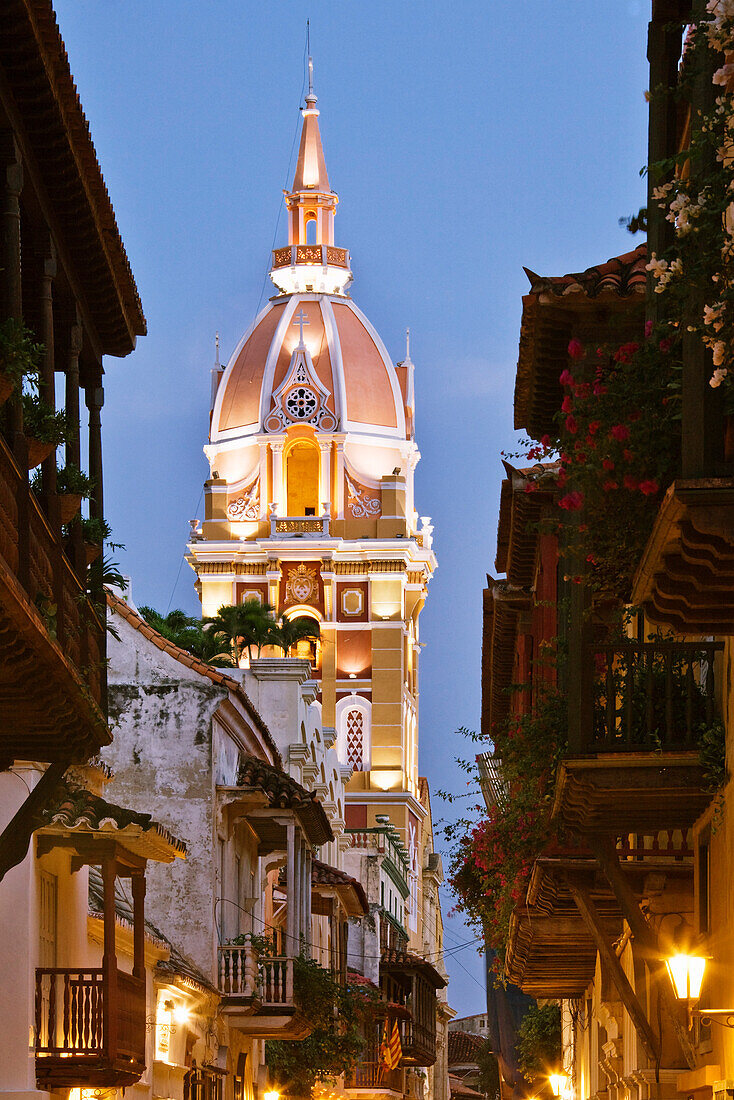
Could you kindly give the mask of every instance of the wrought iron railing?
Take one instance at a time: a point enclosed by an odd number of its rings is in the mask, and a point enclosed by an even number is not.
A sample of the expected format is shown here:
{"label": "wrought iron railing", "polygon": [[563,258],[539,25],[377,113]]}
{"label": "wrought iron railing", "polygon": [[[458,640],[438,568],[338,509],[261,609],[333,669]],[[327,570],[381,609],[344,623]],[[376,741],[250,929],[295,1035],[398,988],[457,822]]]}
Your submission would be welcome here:
{"label": "wrought iron railing", "polygon": [[588,747],[594,751],[628,751],[683,750],[696,748],[702,727],[710,726],[716,716],[714,673],[715,655],[723,649],[723,642],[699,642],[657,641],[650,643],[623,643],[589,648],[586,684],[591,696],[587,708]]}

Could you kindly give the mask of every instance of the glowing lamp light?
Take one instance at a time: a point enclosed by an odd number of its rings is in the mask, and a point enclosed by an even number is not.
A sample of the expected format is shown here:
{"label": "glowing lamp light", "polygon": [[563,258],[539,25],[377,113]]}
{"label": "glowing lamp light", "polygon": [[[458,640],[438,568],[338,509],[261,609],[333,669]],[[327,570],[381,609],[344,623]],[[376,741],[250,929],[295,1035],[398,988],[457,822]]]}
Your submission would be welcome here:
{"label": "glowing lamp light", "polygon": [[679,1000],[694,1001],[699,1000],[706,964],[706,957],[683,954],[678,954],[666,959],[666,965],[676,996]]}
{"label": "glowing lamp light", "polygon": [[280,1093],[276,1090],[269,1090],[264,1093],[263,1100],[280,1100]]}
{"label": "glowing lamp light", "polygon": [[549,1081],[551,1088],[554,1097],[561,1097],[564,1093],[566,1089],[568,1081],[568,1075],[564,1073],[555,1073],[549,1075]]}
{"label": "glowing lamp light", "polygon": [[173,1021],[177,1024],[184,1024],[188,1023],[190,1016],[188,1009],[184,1005],[180,1004],[173,1009],[172,1016]]}

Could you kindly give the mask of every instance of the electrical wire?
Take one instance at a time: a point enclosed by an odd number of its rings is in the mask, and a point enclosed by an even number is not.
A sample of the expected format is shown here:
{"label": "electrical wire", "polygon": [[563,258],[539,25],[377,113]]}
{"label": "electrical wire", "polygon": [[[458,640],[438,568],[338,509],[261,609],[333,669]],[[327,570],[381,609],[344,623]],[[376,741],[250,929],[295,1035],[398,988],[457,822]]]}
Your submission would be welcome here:
{"label": "electrical wire", "polygon": [[[183,564],[185,559],[182,554],[180,561],[178,570],[172,591],[166,609],[165,616],[167,616],[171,608],[175,593],[180,577]],[[194,514],[197,515],[202,501],[204,490],[202,486],[196,506]]]}

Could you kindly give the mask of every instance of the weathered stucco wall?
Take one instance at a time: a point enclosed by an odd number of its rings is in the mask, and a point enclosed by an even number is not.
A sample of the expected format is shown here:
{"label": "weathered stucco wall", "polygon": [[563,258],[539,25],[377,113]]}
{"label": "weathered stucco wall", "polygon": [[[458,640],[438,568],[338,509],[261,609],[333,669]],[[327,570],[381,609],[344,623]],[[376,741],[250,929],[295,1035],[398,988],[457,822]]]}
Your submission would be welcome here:
{"label": "weathered stucco wall", "polygon": [[121,640],[110,639],[109,699],[114,741],[102,754],[115,774],[105,793],[112,800],[150,814],[188,844],[188,857],[171,866],[149,863],[146,915],[209,976],[214,978],[214,929],[215,863],[211,856],[214,843],[214,779],[212,769],[212,718],[217,708],[229,693],[160,650],[118,616],[114,620]]}

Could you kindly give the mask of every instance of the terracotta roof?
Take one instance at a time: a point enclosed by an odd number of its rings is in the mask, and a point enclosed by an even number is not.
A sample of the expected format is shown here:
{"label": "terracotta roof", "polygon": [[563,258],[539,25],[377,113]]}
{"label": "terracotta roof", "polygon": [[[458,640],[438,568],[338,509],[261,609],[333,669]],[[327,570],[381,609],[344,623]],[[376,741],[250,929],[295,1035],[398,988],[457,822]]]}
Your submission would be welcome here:
{"label": "terracotta roof", "polygon": [[476,1064],[476,1054],[484,1045],[484,1040],[478,1035],[460,1030],[448,1030],[448,1067],[459,1065],[471,1065]]}
{"label": "terracotta roof", "polygon": [[83,788],[73,788],[67,783],[61,783],[55,798],[42,813],[43,824],[39,831],[46,835],[62,833],[99,834],[111,835],[125,847],[146,858],[167,862],[186,855],[186,845],[162,825],[152,820],[151,815],[120,807],[111,803]]}
{"label": "terracotta roof", "polygon": [[238,680],[212,666],[168,640],[152,627],[120,597],[107,590],[107,606],[113,614],[118,614],[134,629],[154,644],[157,648],[182,664],[235,694],[243,703],[248,714],[253,720],[269,747],[277,764],[282,765],[281,755],[266,724],[254,706]]}
{"label": "terracotta roof", "polygon": [[134,348],[135,336],[147,332],[140,300],[71,71],[69,61],[50,0],[5,0],[3,7],[3,32],[0,38],[0,69],[23,125],[18,135],[26,165],[38,168],[40,190],[52,208],[61,247],[69,257],[105,354],[126,355]]}
{"label": "terracotta roof", "polygon": [[591,343],[622,342],[643,338],[647,247],[643,244],[633,251],[581,272],[557,277],[542,277],[526,269],[531,285],[530,292],[524,296],[514,400],[514,427],[526,431],[536,440],[553,431],[555,415],[564,399],[558,376],[568,364],[568,344],[573,337]]}
{"label": "terracotta roof", "polygon": [[[170,958],[158,961],[156,969],[161,972],[181,978],[186,983],[212,992],[214,988],[195,964],[185,955],[150,921],[146,919],[145,923],[147,936],[168,949]],[[89,866],[89,912],[92,917],[103,919],[103,883],[101,871],[97,866]],[[133,912],[131,903],[125,893],[122,881],[116,878],[115,887],[115,906],[116,918],[123,926],[133,929]]]}
{"label": "terracotta roof", "polygon": [[323,806],[318,800],[316,793],[308,791],[281,769],[248,755],[240,766],[237,787],[242,788],[255,788],[266,794],[271,807],[286,808],[295,810],[314,845],[319,846],[335,839]]}
{"label": "terracotta roof", "polygon": [[550,293],[558,297],[564,297],[575,294],[582,294],[589,298],[597,298],[609,295],[624,297],[634,294],[644,294],[646,289],[647,241],[635,249],[618,257],[614,257],[602,264],[588,268],[584,271],[561,276],[541,277],[528,269],[524,268],[531,285],[531,293],[536,294]]}
{"label": "terracotta roof", "polygon": [[392,949],[383,951],[381,957],[381,969],[417,970],[433,984],[436,989],[444,987],[449,983],[428,960],[411,952]]}
{"label": "terracotta roof", "polygon": [[333,867],[314,858],[312,864],[312,886],[332,886],[350,889],[355,894],[358,905],[353,908],[362,910],[359,914],[355,911],[354,915],[366,915],[369,911],[369,904],[362,884],[356,879],[339,869]]}
{"label": "terracotta roof", "polygon": [[485,1100],[485,1094],[479,1092],[463,1083],[462,1079],[450,1073],[448,1076],[451,1100]]}

